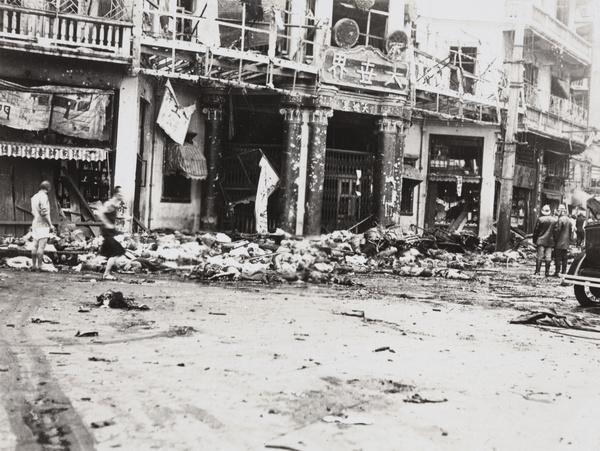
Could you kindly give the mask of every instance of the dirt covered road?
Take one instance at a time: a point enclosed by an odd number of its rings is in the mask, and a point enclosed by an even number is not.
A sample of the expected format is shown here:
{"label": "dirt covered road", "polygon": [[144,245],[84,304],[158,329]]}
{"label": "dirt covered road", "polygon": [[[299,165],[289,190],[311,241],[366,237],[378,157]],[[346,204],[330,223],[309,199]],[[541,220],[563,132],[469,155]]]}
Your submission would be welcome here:
{"label": "dirt covered road", "polygon": [[[597,311],[578,307],[570,287],[562,287],[557,279],[530,278],[531,267],[518,265],[471,273],[473,281],[401,277],[383,274],[360,276],[353,287],[299,283],[265,285],[251,282],[203,283],[176,278],[121,275],[118,282],[96,281],[97,275],[66,273],[43,274],[0,268],[0,385],[3,391],[0,412],[0,450],[267,450],[567,450],[600,449],[600,434],[595,422],[600,416],[599,388],[592,382],[600,375],[599,333],[595,332]],[[559,313],[588,321],[590,330],[509,323],[515,318],[539,308],[553,308]],[[118,290],[149,310],[98,308],[96,297],[110,289]]]}

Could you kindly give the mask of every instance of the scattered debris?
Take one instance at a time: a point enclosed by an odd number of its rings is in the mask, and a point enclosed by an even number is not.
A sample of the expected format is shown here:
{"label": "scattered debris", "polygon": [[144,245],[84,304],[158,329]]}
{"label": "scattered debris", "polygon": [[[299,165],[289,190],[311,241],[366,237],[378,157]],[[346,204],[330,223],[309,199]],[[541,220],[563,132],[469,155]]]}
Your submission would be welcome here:
{"label": "scattered debris", "polygon": [[[513,231],[519,238],[508,252],[494,252],[495,236],[482,241],[470,232],[437,228],[430,231],[413,227],[408,232],[397,225],[386,227],[377,226],[357,235],[345,229],[317,237],[306,238],[293,236],[281,230],[268,234],[214,233],[190,234],[179,232],[149,231],[139,234],[124,234],[117,236],[127,253],[115,262],[114,271],[124,273],[177,273],[188,278],[215,282],[245,280],[267,283],[302,282],[351,286],[358,285],[353,274],[386,271],[396,276],[425,277],[439,277],[451,279],[470,280],[473,276],[463,271],[479,271],[501,264],[510,264],[528,258],[526,252],[533,256],[534,248],[531,241]],[[70,267],[76,272],[87,271],[103,273],[107,259],[98,254],[103,237],[87,238],[77,229],[53,238],[47,247],[59,268]],[[23,269],[31,267],[29,236],[19,238],[0,237],[0,255],[7,266]],[[130,279],[131,284],[152,283],[151,279]],[[51,259],[46,256],[50,271],[56,270]]]}
{"label": "scattered debris", "polygon": [[170,328],[168,332],[165,335],[168,337],[183,336],[189,335],[197,331],[194,327],[190,326],[175,326]]}
{"label": "scattered debris", "polygon": [[392,353],[395,353],[395,351],[388,346],[384,346],[386,347],[381,347],[374,350],[373,352],[379,352],[388,351]]}
{"label": "scattered debris", "polygon": [[93,422],[91,423],[91,427],[94,428],[100,428],[113,425],[115,424],[115,421],[111,420],[103,420],[105,421]]}
{"label": "scattered debris", "polygon": [[83,313],[88,313],[92,310],[91,309],[86,307],[80,306],[79,305],[78,312]]}
{"label": "scattered debris", "polygon": [[421,404],[426,403],[439,403],[445,402],[449,401],[445,398],[425,398],[420,395],[417,392],[410,397],[404,400],[404,402]]}
{"label": "scattered debris", "polygon": [[87,332],[83,332],[77,331],[75,337],[94,337],[99,335],[99,333],[94,331]]}
{"label": "scattered debris", "polygon": [[122,292],[118,291],[111,290],[107,290],[107,291],[98,296],[97,297],[97,304],[102,307],[107,307],[119,309],[128,309],[149,310],[148,306],[144,304],[139,304],[134,301],[133,297],[125,297]]}
{"label": "scattered debris", "polygon": [[323,418],[323,422],[324,421],[328,423],[332,423],[335,422],[343,424],[362,425],[370,425],[374,423],[372,419],[364,417],[352,416],[345,417],[329,415]]}
{"label": "scattered debris", "polygon": [[596,327],[584,320],[575,316],[568,316],[564,314],[559,314],[552,308],[543,308],[542,307],[525,314],[521,315],[509,322],[512,324],[534,324],[543,326],[547,326],[563,328],[569,328],[595,332],[600,332],[600,328]]}
{"label": "scattered debris", "polygon": [[41,317],[32,317],[31,320],[32,323],[45,323],[56,324],[60,324],[58,321],[48,320]]}
{"label": "scattered debris", "polygon": [[116,359],[109,359],[94,357],[89,357],[88,359],[89,361],[100,362],[106,362],[111,363],[116,361]]}
{"label": "scattered debris", "polygon": [[343,312],[340,314],[347,316],[349,316],[363,318],[365,317],[365,312],[361,310],[352,310],[350,311]]}

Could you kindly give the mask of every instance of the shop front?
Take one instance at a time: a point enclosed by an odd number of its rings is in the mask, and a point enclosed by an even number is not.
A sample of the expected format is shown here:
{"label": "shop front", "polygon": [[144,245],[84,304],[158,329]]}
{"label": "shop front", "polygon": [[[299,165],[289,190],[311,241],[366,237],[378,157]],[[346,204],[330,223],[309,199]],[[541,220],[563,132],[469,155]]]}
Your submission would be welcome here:
{"label": "shop front", "polygon": [[451,231],[467,231],[477,235],[479,231],[482,175],[483,143],[483,138],[445,135],[430,135],[430,152],[428,186],[425,225],[426,230],[439,228]]}
{"label": "shop front", "polygon": [[24,86],[4,80],[0,84],[0,192],[5,193],[0,200],[0,234],[22,235],[28,230],[31,218],[29,198],[38,191],[41,181],[46,180],[51,182],[53,188],[50,193],[52,219],[55,223],[66,222],[82,225],[86,224],[95,229],[94,205],[108,198],[112,175],[113,151],[113,91],[107,91],[64,86]]}

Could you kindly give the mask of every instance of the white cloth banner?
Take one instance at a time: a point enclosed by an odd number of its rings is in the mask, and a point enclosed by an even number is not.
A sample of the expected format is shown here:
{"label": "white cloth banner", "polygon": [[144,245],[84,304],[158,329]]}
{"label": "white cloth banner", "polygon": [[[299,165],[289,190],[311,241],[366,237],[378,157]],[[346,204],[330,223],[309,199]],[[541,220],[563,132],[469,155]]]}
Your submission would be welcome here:
{"label": "white cloth banner", "polygon": [[0,90],[0,125],[6,126],[14,129],[38,131],[49,128],[51,110],[52,94],[14,91]]}
{"label": "white cloth banner", "polygon": [[75,94],[54,94],[51,129],[65,135],[92,140],[100,140],[109,139],[104,134],[106,123],[106,108],[110,99],[109,95],[99,94],[73,93]]}
{"label": "white cloth banner", "polygon": [[187,107],[182,107],[177,100],[175,93],[169,80],[167,80],[163,97],[157,120],[157,124],[178,144],[183,146],[192,115],[196,108],[195,103]]}
{"label": "white cloth banner", "polygon": [[257,233],[268,233],[268,217],[267,213],[268,199],[278,186],[280,181],[279,177],[267,159],[263,156],[260,161],[259,165],[261,169],[257,190],[255,204],[255,209],[256,229]]}

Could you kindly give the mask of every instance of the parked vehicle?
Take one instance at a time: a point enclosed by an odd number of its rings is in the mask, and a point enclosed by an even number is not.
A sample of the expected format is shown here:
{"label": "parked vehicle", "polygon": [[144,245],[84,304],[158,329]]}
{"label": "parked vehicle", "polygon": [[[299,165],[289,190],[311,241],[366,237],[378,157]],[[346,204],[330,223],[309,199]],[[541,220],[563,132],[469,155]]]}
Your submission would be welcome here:
{"label": "parked vehicle", "polygon": [[585,249],[575,258],[563,280],[567,283],[574,285],[574,290],[576,298],[581,305],[585,307],[594,306],[600,306],[600,224],[588,225],[585,229]]}

